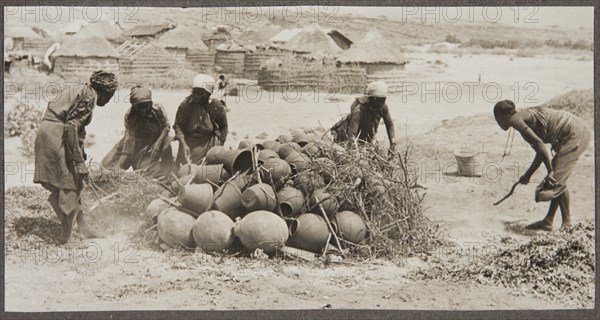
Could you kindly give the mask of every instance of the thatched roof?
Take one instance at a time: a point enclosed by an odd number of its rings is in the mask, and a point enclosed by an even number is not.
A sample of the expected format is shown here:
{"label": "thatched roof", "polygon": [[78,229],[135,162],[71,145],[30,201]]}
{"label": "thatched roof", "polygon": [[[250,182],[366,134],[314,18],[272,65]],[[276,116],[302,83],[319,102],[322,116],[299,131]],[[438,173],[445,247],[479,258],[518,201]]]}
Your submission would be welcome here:
{"label": "thatched roof", "polygon": [[292,29],[285,29],[273,36],[269,39],[269,42],[287,42],[290,40],[299,33],[302,29],[300,28],[296,28]]}
{"label": "thatched roof", "polygon": [[240,52],[252,52],[256,51],[256,46],[247,43],[243,43],[233,40],[229,40],[219,45],[215,48],[219,51]]}
{"label": "thatched roof", "polygon": [[280,28],[275,26],[269,26],[265,25],[263,26],[250,28],[241,33],[237,38],[242,41],[246,41],[255,44],[263,44],[267,42],[274,36],[280,32]]}
{"label": "thatched roof", "polygon": [[117,58],[118,54],[114,47],[105,38],[93,35],[86,31],[87,32],[80,32],[75,35],[69,37],[65,37],[64,43],[61,43],[60,48],[54,52],[53,57],[112,57]]}
{"label": "thatched roof", "polygon": [[199,35],[193,32],[184,26],[180,25],[175,28],[168,31],[163,35],[159,38],[158,43],[161,47],[166,48],[180,48],[185,49],[204,50],[208,50],[208,47],[204,43]]}
{"label": "thatched roof", "polygon": [[5,37],[16,38],[37,39],[41,39],[42,37],[31,29],[30,27],[22,25],[15,26],[13,25],[5,25]]}
{"label": "thatched roof", "polygon": [[286,43],[282,45],[283,49],[299,52],[303,52],[315,54],[335,54],[341,52],[342,50],[328,34],[316,23],[312,23],[302,29],[302,30]]}
{"label": "thatched roof", "polygon": [[352,45],[351,48],[338,57],[338,60],[343,63],[351,62],[366,63],[381,63],[404,64],[408,62],[403,55],[398,47],[389,41],[374,27],[360,40]]}
{"label": "thatched roof", "polygon": [[131,28],[123,31],[124,36],[134,37],[149,36],[153,36],[165,31],[173,28],[175,26],[168,24],[158,24],[154,25],[138,25]]}
{"label": "thatched roof", "polygon": [[109,40],[113,40],[117,39],[121,36],[123,32],[119,26],[115,23],[109,22],[111,21],[102,20],[100,21],[90,23],[83,29],[89,31],[89,33],[98,36],[105,38]]}

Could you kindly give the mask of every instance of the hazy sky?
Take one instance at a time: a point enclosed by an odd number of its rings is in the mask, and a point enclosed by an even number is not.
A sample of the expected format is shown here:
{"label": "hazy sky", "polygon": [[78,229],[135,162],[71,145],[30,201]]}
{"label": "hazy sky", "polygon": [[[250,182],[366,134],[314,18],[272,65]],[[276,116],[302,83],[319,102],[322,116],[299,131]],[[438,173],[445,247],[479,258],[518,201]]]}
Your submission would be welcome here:
{"label": "hazy sky", "polygon": [[556,25],[571,28],[593,28],[594,7],[469,7],[439,7],[435,8],[429,7],[340,7],[339,13],[351,13],[356,15],[373,16],[385,15],[390,19],[397,19],[416,22],[436,23],[436,19],[443,23],[470,23],[474,22],[493,23],[497,20],[497,23],[509,24],[517,26],[522,25],[530,27]]}

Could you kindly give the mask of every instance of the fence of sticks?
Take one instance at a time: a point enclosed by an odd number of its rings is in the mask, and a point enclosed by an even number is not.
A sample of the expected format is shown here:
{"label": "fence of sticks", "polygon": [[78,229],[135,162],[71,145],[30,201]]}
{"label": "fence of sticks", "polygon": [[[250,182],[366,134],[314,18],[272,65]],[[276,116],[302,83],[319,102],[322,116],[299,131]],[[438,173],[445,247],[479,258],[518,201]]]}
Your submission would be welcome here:
{"label": "fence of sticks", "polygon": [[[182,167],[176,175],[167,176],[161,181],[145,177],[141,174],[134,175],[135,179],[113,179],[104,174],[96,181],[109,193],[101,208],[96,204],[93,209],[107,210],[118,215],[122,212],[141,220],[138,239],[151,247],[159,243],[173,245],[174,240],[189,249],[196,247],[205,250],[200,230],[223,230],[219,236],[228,238],[218,250],[208,251],[235,254],[253,248],[244,237],[271,237],[284,227],[284,238],[278,240],[277,248],[298,248],[320,256],[330,253],[361,259],[382,258],[394,260],[413,254],[428,251],[438,240],[437,227],[423,215],[422,201],[424,197],[416,183],[416,176],[407,167],[410,155],[408,149],[402,154],[390,153],[386,147],[375,144],[359,144],[352,142],[342,145],[331,142],[321,132],[302,132],[303,137],[310,136],[301,143],[290,141],[265,141],[254,143],[243,141],[238,149],[222,150],[231,154],[240,154],[241,149],[252,153],[252,168],[243,172],[226,172],[219,169],[213,182],[201,184],[196,179],[206,173],[200,174],[202,166],[209,166],[204,162],[190,167],[190,176],[181,175]],[[186,192],[202,189],[213,199],[201,206],[185,206]],[[283,211],[281,195],[294,188],[302,204],[292,212]],[[257,203],[251,198],[257,195],[256,190],[270,194],[276,206],[256,210]],[[297,233],[301,233],[297,223],[307,217],[312,217],[312,230],[302,229],[304,243],[298,240]],[[232,184],[239,190],[228,195],[228,206],[220,198]],[[311,239],[320,222],[325,238]],[[345,227],[341,215],[354,216]],[[231,246],[234,238],[241,239],[242,247]],[[268,167],[268,163],[283,163],[285,167]],[[232,203],[237,203],[235,212],[228,209]],[[272,174],[286,172],[276,180]],[[104,213],[100,214],[92,212],[92,216],[105,217]],[[271,157],[258,161],[265,153]],[[251,223],[252,215],[261,217]],[[159,186],[167,189],[161,195]],[[229,221],[223,229],[223,221]],[[250,232],[242,228],[253,228]]]}

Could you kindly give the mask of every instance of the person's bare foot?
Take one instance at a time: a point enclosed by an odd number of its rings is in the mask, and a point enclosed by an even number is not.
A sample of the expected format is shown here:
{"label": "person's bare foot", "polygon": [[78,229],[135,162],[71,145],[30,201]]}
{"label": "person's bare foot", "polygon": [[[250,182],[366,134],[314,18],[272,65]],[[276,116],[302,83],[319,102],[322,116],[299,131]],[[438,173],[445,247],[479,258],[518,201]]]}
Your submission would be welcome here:
{"label": "person's bare foot", "polygon": [[562,223],[562,224],[559,230],[562,232],[569,232],[572,227],[571,223]]}
{"label": "person's bare foot", "polygon": [[552,224],[544,220],[540,220],[540,221],[535,222],[526,226],[525,228],[529,230],[535,230],[552,231]]}

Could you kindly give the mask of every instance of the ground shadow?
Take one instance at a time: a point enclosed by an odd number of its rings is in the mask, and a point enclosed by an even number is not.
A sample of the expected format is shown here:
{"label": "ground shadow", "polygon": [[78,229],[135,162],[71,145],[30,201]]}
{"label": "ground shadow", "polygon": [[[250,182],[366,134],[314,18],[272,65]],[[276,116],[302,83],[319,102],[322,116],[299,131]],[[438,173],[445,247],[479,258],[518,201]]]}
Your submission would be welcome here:
{"label": "ground shadow", "polygon": [[14,229],[15,233],[18,237],[22,237],[32,235],[36,236],[45,241],[56,244],[60,243],[61,232],[62,228],[60,224],[57,220],[51,219],[44,217],[18,217],[14,219],[11,227]]}
{"label": "ground shadow", "polygon": [[506,231],[525,236],[530,236],[528,237],[539,235],[541,231],[535,230],[531,230],[524,228],[530,223],[525,220],[518,220],[516,221],[506,221],[502,222],[504,225]]}

